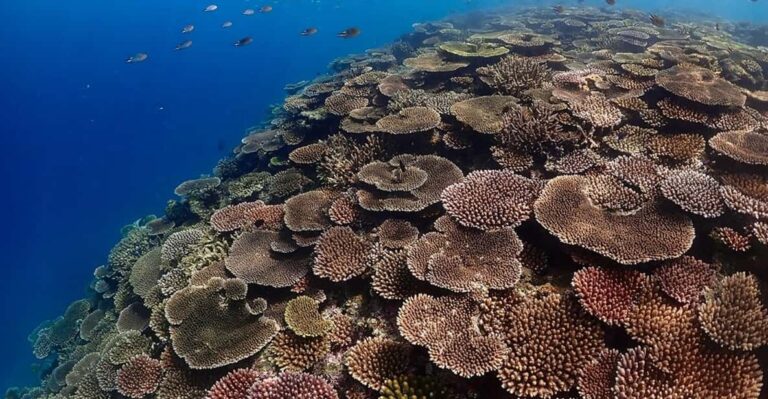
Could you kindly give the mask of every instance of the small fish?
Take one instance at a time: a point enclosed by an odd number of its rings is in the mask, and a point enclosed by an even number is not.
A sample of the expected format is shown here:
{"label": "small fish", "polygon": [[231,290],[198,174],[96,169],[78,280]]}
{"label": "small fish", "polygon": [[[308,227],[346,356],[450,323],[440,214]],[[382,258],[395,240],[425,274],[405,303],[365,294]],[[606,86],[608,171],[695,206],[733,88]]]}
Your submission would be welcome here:
{"label": "small fish", "polygon": [[176,51],[187,49],[191,47],[193,42],[191,41],[193,40],[185,40],[177,45],[175,48]]}
{"label": "small fish", "polygon": [[254,15],[255,14],[255,10],[250,8],[243,10],[242,14],[248,16]]}
{"label": "small fish", "polygon": [[141,53],[137,53],[134,55],[129,57],[124,61],[127,63],[139,63],[143,62],[148,59],[148,55],[147,53],[143,53],[139,52]]}
{"label": "small fish", "polygon": [[564,7],[561,5],[557,5],[552,7],[553,11],[557,14],[561,14],[564,10]]}
{"label": "small fish", "polygon": [[230,21],[226,21],[220,26],[223,28],[229,28],[233,26],[233,23]]}
{"label": "small fish", "polygon": [[716,23],[714,27],[715,27],[715,30],[720,31],[720,27],[719,23]]}
{"label": "small fish", "polygon": [[606,0],[606,2],[608,5],[612,5],[611,6],[616,4],[616,0]]}
{"label": "small fish", "polygon": [[253,41],[254,40],[250,37],[245,37],[235,42],[234,45],[236,47],[242,47],[251,44]]}
{"label": "small fish", "polygon": [[653,14],[650,14],[649,18],[651,23],[655,26],[660,27],[664,27],[665,25],[665,20],[661,17],[657,15]]}
{"label": "small fish", "polygon": [[189,25],[185,25],[182,29],[181,32],[187,34],[185,33],[190,33],[194,31],[195,30],[195,26],[191,24],[187,24]]}
{"label": "small fish", "polygon": [[352,38],[357,37],[360,33],[360,29],[359,29],[355,27],[351,27],[342,31],[337,34],[338,37],[347,39],[348,38]]}
{"label": "small fish", "polygon": [[317,33],[318,31],[318,29],[314,27],[310,27],[305,29],[299,34],[302,36],[311,36]]}
{"label": "small fish", "polygon": [[259,11],[261,13],[268,13],[272,11],[273,9],[273,7],[268,5],[264,5],[266,6],[262,6]]}
{"label": "small fish", "polygon": [[204,10],[204,12],[212,12],[217,10],[218,8],[218,6],[214,4],[210,4],[212,5],[208,5]]}

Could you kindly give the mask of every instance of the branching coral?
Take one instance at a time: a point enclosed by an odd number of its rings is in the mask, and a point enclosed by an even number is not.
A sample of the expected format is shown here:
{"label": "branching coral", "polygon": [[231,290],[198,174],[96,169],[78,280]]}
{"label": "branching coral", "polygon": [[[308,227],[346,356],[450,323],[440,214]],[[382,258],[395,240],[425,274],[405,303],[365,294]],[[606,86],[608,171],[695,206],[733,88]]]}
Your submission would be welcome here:
{"label": "branching coral", "polygon": [[477,228],[488,231],[516,227],[531,216],[533,203],[537,197],[542,185],[538,182],[516,174],[510,171],[484,170],[470,173],[460,182],[447,187],[441,194],[443,205],[448,213],[463,226]]}
{"label": "branching coral", "polygon": [[546,65],[529,58],[514,56],[507,56],[497,63],[484,67],[479,68],[477,72],[485,83],[504,94],[519,95],[522,91],[541,87],[549,76],[549,70]]}

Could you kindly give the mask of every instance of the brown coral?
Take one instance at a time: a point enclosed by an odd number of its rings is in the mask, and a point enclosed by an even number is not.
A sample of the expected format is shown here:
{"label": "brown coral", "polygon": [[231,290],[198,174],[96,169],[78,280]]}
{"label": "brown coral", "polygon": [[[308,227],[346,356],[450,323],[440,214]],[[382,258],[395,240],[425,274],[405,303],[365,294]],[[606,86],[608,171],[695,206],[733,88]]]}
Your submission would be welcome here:
{"label": "brown coral", "polygon": [[429,130],[435,128],[441,122],[440,114],[431,108],[423,107],[409,107],[401,110],[396,114],[383,117],[376,122],[376,125],[381,131],[396,135],[417,133]]}
{"label": "brown coral", "polygon": [[291,161],[295,163],[304,165],[309,164],[314,164],[320,161],[328,147],[325,143],[314,143],[292,150],[288,157]]}
{"label": "brown coral", "polygon": [[205,399],[239,399],[244,398],[253,384],[269,375],[250,369],[236,369],[231,371],[217,381],[209,390]]}
{"label": "brown coral", "polygon": [[752,131],[734,131],[730,132],[722,132],[713,137],[709,141],[709,145],[717,151],[731,158],[744,163],[758,165],[768,165],[768,135]]}
{"label": "brown coral", "polygon": [[218,232],[226,232],[253,227],[275,230],[281,228],[284,214],[282,205],[266,205],[261,201],[254,202],[245,202],[234,205],[230,205],[214,212],[210,219],[211,226]]}
{"label": "brown coral", "polygon": [[294,332],[298,335],[304,337],[315,337],[325,335],[332,327],[331,322],[323,319],[318,310],[318,302],[307,296],[300,296],[289,301],[284,314],[286,325]]}
{"label": "brown coral", "polygon": [[435,228],[438,232],[428,233],[409,249],[408,258],[408,267],[415,276],[432,284],[456,292],[469,292],[479,290],[511,288],[520,279],[521,265],[516,258],[522,250],[522,243],[513,230],[503,230],[488,232],[460,226],[444,215],[435,222]]}
{"label": "brown coral", "polygon": [[284,218],[285,224],[290,230],[298,232],[323,230],[331,225],[331,223],[326,213],[327,209],[333,201],[334,197],[330,192],[319,190],[314,190],[305,193],[299,194],[291,198],[285,203],[284,208],[285,214]]}
{"label": "brown coral", "polygon": [[299,399],[340,399],[334,388],[324,379],[311,374],[301,373],[284,372],[277,376],[266,378],[257,382],[250,388],[246,397],[248,399],[282,399],[286,398]]}
{"label": "brown coral", "polygon": [[504,94],[519,95],[522,91],[537,88],[542,86],[549,76],[549,69],[546,65],[530,58],[515,56],[508,56],[503,58],[497,63],[484,67],[478,68],[477,72],[480,76],[481,80],[493,88]]}
{"label": "brown coral", "polygon": [[[501,322],[507,327],[498,333],[502,333],[509,351],[504,363],[499,370],[498,377],[505,389],[514,395],[551,397],[557,393],[569,391],[575,386],[580,370],[605,348],[603,333],[595,321],[583,314],[573,298],[556,294],[549,294],[539,298],[525,299],[515,303],[504,311]],[[487,318],[497,318],[500,314],[489,314]]]}
{"label": "brown coral", "polygon": [[380,243],[386,248],[392,249],[403,248],[411,244],[417,240],[420,231],[412,224],[408,221],[403,219],[386,219],[378,228],[377,237]]}
{"label": "brown coral", "polygon": [[127,363],[123,365],[117,373],[117,389],[119,393],[130,398],[139,399],[154,392],[158,388],[163,372],[161,362],[146,355],[140,355],[132,359]]}
{"label": "brown coral", "polygon": [[379,390],[387,380],[397,377],[405,371],[408,364],[411,349],[408,345],[385,338],[377,337],[363,340],[350,349],[347,353],[345,362],[351,376],[356,380],[370,388]]}
{"label": "brown coral", "polygon": [[702,327],[713,340],[722,346],[734,350],[751,350],[768,344],[768,309],[761,303],[758,283],[754,276],[744,273],[737,273],[724,278],[720,283],[705,292],[705,301],[699,306],[698,313]]}
{"label": "brown coral", "polygon": [[655,260],[675,258],[682,255],[691,247],[695,233],[692,223],[687,217],[665,211],[655,204],[649,204],[632,214],[627,215],[617,214],[605,211],[592,205],[584,192],[587,179],[580,176],[560,176],[550,181],[534,205],[537,221],[563,242],[581,246],[599,253],[624,264],[633,264]]}
{"label": "brown coral", "polygon": [[665,197],[679,206],[688,212],[708,218],[714,218],[723,214],[724,210],[724,205],[719,191],[720,187],[719,183],[713,178],[703,173],[689,170],[674,172],[665,178],[659,186],[661,192]]}
{"label": "brown coral", "polygon": [[716,272],[712,266],[698,259],[688,256],[683,257],[665,262],[662,266],[654,271],[654,275],[658,278],[662,290],[668,295],[680,303],[686,303],[697,302],[703,290],[711,285],[715,282]]}
{"label": "brown coral", "polygon": [[615,395],[613,389],[617,375],[617,365],[620,355],[619,351],[615,349],[605,349],[598,354],[593,360],[580,371],[577,384],[578,391],[581,396],[586,399],[611,399]]}
{"label": "brown coral", "polygon": [[490,134],[494,134],[500,132],[505,125],[503,118],[504,113],[513,107],[516,107],[516,98],[509,96],[493,95],[473,98],[456,103],[451,106],[451,113],[455,115],[457,119],[470,127],[479,133]]}
{"label": "brown coral", "polygon": [[307,256],[301,253],[281,253],[273,250],[272,243],[280,241],[280,236],[277,232],[262,230],[243,233],[232,244],[229,255],[225,260],[226,267],[233,275],[247,283],[264,285],[274,287],[287,287],[292,285],[307,273],[309,268],[309,260]]}
{"label": "brown coral", "polygon": [[668,91],[678,96],[706,105],[741,106],[745,105],[746,97],[737,86],[717,76],[711,70],[687,64],[685,65],[678,65],[664,70],[655,75],[656,83]]}
{"label": "brown coral", "polygon": [[532,207],[541,187],[541,183],[506,170],[483,170],[473,172],[468,175],[460,182],[447,187],[441,194],[441,199],[448,214],[464,226],[477,228],[489,231],[516,227],[529,218],[532,212]]}
{"label": "brown coral", "polygon": [[[211,369],[234,363],[250,356],[262,349],[276,334],[278,327],[276,321],[258,315],[246,300],[228,300],[224,288],[224,279],[213,278],[204,286],[190,286],[174,294],[166,304],[166,316],[171,325],[171,334],[174,351],[193,369]],[[228,305],[222,308],[222,303]]]}
{"label": "brown coral", "polygon": [[630,270],[610,269],[595,267],[588,267],[580,270],[574,274],[572,284],[580,303],[585,310],[607,324],[612,325],[622,324],[633,309],[634,305],[650,286],[648,278],[639,272]]}
{"label": "brown coral", "polygon": [[315,249],[315,258],[312,268],[314,273],[319,276],[337,282],[348,280],[363,273],[368,266],[371,243],[364,238],[359,236],[349,227],[336,226],[329,229],[321,235]]}

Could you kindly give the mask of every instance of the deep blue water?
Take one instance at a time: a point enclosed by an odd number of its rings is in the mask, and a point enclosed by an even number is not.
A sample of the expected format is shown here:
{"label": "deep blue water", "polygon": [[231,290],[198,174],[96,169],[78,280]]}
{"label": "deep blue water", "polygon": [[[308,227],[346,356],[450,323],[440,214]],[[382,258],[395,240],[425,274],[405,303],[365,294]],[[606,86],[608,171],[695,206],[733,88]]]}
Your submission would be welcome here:
{"label": "deep blue water", "polygon": [[[496,0],[285,0],[273,3],[273,13],[243,17],[241,9],[267,4],[237,0],[221,0],[216,13],[202,13],[208,2],[197,0],[85,0],[62,2],[35,0],[5,0],[0,3],[0,159],[0,208],[4,213],[0,242],[3,275],[0,279],[0,357],[3,361],[0,388],[36,382],[29,365],[34,360],[25,336],[41,321],[59,315],[72,300],[82,296],[95,267],[103,263],[111,246],[119,239],[119,228],[148,213],[160,214],[178,182],[209,172],[219,158],[236,145],[244,130],[262,120],[269,105],[283,99],[283,85],[322,73],[333,58],[387,43],[409,30],[413,22],[440,18],[450,13],[520,2]],[[768,22],[768,4],[746,0],[702,1],[698,0],[618,1],[620,6],[653,9],[690,4],[693,9],[709,9],[725,18]],[[352,40],[337,39],[334,33],[351,26],[361,27],[363,34]],[[139,51],[149,53],[149,61],[128,66],[123,59]],[[254,36],[254,43],[244,48],[234,48],[231,43],[245,35]],[[190,49],[174,53],[173,47],[186,37],[195,41]],[[319,27],[318,35],[303,38],[297,33],[309,26]],[[181,35],[181,27],[192,22],[197,28],[191,35]],[[229,31],[219,27],[226,19],[235,23]]]}

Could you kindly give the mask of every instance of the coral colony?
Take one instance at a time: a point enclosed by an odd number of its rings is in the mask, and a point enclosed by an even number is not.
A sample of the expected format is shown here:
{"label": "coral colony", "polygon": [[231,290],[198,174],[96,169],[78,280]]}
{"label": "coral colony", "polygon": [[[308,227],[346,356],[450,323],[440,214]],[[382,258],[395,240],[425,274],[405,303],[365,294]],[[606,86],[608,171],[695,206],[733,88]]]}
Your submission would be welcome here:
{"label": "coral colony", "polygon": [[470,19],[420,24],[392,46],[334,61],[329,75],[287,88],[290,94],[265,127],[251,130],[231,157],[220,162],[213,176],[183,182],[175,191],[183,200],[170,201],[164,216],[131,227],[94,274],[91,295],[70,305],[60,319],[41,325],[30,338],[45,370],[40,387],[8,392],[14,398],[300,399],[513,398],[760,398],[768,356],[768,315],[764,285],[768,278],[768,90],[768,51],[755,46],[747,26],[694,24],[670,16],[664,27],[654,26],[642,12],[563,7],[557,10],[539,8]]}

